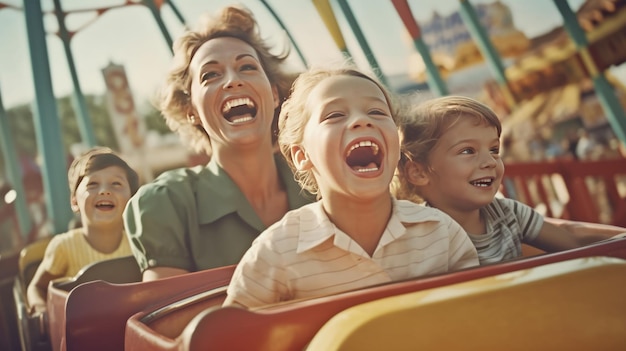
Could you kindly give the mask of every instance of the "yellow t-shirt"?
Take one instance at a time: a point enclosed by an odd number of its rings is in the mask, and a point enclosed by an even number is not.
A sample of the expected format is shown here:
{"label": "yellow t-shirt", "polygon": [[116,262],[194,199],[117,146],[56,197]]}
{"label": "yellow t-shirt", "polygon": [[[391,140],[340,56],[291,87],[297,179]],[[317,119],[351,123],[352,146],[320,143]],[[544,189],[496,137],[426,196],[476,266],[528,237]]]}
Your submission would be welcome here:
{"label": "yellow t-shirt", "polygon": [[127,256],[132,254],[126,234],[123,235],[119,246],[114,252],[106,254],[93,249],[84,237],[82,228],[77,228],[62,234],[55,235],[51,240],[46,249],[44,257],[41,264],[49,273],[56,275],[60,275],[64,277],[73,277],[84,267],[94,262],[120,257]]}

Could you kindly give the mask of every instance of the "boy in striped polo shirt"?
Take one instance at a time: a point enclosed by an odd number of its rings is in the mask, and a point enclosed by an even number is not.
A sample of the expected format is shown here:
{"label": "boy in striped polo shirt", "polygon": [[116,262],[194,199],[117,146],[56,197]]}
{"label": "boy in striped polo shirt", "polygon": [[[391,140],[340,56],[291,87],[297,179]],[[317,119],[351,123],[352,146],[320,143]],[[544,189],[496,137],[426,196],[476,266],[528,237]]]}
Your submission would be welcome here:
{"label": "boy in striped polo shirt", "polygon": [[399,159],[399,139],[390,95],[383,86],[367,75],[350,68],[305,71],[295,82],[291,96],[283,105],[279,120],[279,146],[303,188],[317,195],[319,201],[289,212],[257,238],[239,263],[231,280],[225,305],[238,305],[250,308],[283,301],[321,296],[424,275],[442,273],[478,265],[477,254],[463,229],[444,212],[405,201],[395,200],[388,190]]}

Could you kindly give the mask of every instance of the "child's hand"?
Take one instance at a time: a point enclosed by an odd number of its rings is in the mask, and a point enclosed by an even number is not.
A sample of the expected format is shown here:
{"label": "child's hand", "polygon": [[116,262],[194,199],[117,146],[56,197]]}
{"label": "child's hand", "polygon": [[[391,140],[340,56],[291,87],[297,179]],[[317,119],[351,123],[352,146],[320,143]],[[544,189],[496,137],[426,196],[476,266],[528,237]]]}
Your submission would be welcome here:
{"label": "child's hand", "polygon": [[44,313],[47,311],[47,306],[48,305],[39,303],[37,304],[31,305],[29,309],[29,314],[33,316]]}

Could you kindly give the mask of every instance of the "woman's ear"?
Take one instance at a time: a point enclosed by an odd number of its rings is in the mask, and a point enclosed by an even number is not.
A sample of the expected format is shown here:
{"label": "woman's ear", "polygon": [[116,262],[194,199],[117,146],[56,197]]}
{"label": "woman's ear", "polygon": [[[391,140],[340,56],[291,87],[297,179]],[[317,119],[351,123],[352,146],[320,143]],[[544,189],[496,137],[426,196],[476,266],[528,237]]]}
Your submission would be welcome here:
{"label": "woman's ear", "polygon": [[301,146],[297,145],[298,146],[292,146],[291,149],[292,160],[294,164],[298,171],[304,171],[308,170],[312,168],[312,164],[305,151]]}
{"label": "woman's ear", "polygon": [[200,119],[197,115],[193,108],[190,104],[187,110],[187,118],[188,122],[192,125],[199,125],[201,124],[201,120]]}
{"label": "woman's ear", "polygon": [[408,161],[405,166],[405,173],[408,182],[416,186],[426,186],[429,182],[428,173],[426,169],[422,164],[411,161]]}

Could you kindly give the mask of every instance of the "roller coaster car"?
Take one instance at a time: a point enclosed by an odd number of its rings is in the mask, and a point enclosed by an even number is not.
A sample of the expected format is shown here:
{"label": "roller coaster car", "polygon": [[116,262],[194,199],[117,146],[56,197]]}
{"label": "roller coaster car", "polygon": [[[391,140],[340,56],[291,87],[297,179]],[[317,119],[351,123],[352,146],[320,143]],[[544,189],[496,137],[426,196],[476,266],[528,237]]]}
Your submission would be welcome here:
{"label": "roller coaster car", "polygon": [[[69,298],[73,291],[83,285],[97,281],[105,281],[114,284],[123,284],[141,281],[142,276],[134,256],[126,256],[117,258],[96,262],[84,268],[74,277],[69,279],[54,281],[49,287],[47,300],[48,308],[49,334],[53,350],[66,350],[65,343],[65,334],[66,330],[73,330],[66,328],[66,305]],[[108,304],[106,300],[92,300],[90,308],[96,305]],[[81,326],[76,326],[79,331]],[[109,308],[115,308],[110,305]],[[103,323],[107,323],[104,319]]]}
{"label": "roller coaster car", "polygon": [[[78,285],[69,291],[53,286],[49,289],[48,302],[50,317],[50,332],[54,350],[124,350],[124,330],[127,320],[136,313],[145,309],[156,308],[229,284],[235,266],[227,266],[209,270],[202,271],[146,282],[137,281],[119,284],[99,280]],[[209,301],[220,305],[225,295]],[[197,305],[203,307],[207,305]]]}
{"label": "roller coaster car", "polygon": [[139,268],[134,257],[129,256],[96,262],[82,269],[75,277],[52,281],[49,287],[48,298],[48,310],[45,314],[34,315],[30,313],[26,297],[26,289],[44,255],[46,247],[51,238],[46,238],[29,245],[22,250],[19,261],[19,275],[15,281],[13,292],[17,310],[18,325],[22,350],[43,351],[52,349],[57,350],[59,329],[63,327],[58,321],[63,318],[67,296],[73,288],[89,281],[102,280],[118,283],[136,282],[142,280]]}
{"label": "roller coaster car", "polygon": [[26,290],[44,256],[45,251],[51,237],[45,237],[34,242],[21,249],[18,261],[18,275],[15,279],[13,287],[13,296],[15,303],[18,329],[22,350],[29,351],[39,351],[50,350],[50,345],[46,325],[46,315],[37,315],[35,316],[30,313],[30,307],[27,301],[26,294]]}
{"label": "roller coaster car", "polygon": [[306,349],[312,351],[406,349],[407,345],[416,350],[454,350],[471,348],[489,350],[619,350],[626,346],[626,300],[623,295],[626,288],[626,260],[606,257],[586,257],[549,264],[433,289],[386,298],[352,307],[337,314],[321,328]]}
{"label": "roller coaster car", "polygon": [[[562,261],[593,256],[604,256],[626,259],[626,238],[616,238],[578,249],[543,255],[497,264],[473,268],[446,274],[393,283],[314,299],[288,302],[258,309],[247,310],[234,307],[221,307],[215,304],[198,313],[198,308],[213,303],[218,299],[223,298],[222,291],[218,289],[167,304],[149,307],[133,315],[126,323],[124,350],[151,350],[155,351],[176,350],[188,350],[192,351],[212,349],[223,350],[303,350],[324,324],[338,313],[353,306],[372,301],[402,294],[420,291],[531,268]],[[192,303],[195,298],[197,304]]]}

